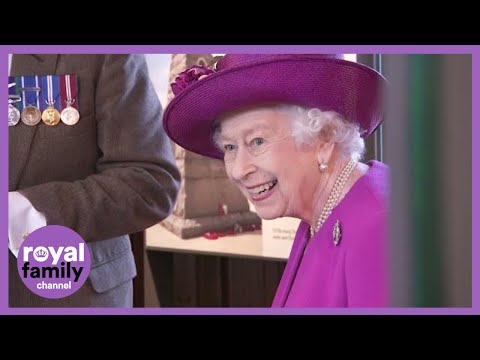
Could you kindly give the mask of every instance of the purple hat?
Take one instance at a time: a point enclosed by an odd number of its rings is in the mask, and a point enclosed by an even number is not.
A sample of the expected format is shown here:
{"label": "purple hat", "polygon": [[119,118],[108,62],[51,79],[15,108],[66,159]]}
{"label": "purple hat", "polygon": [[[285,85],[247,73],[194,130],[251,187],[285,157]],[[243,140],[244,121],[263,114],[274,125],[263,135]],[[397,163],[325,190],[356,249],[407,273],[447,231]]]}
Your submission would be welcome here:
{"label": "purple hat", "polygon": [[311,108],[315,107],[325,111],[336,111],[347,119],[359,123],[364,139],[375,130],[383,119],[382,94],[386,81],[384,77],[374,70],[364,65],[343,59],[343,55],[310,54],[308,55],[288,54],[281,55],[275,54],[251,55],[243,54],[227,54],[217,64],[215,70],[200,66],[191,67],[180,74],[171,85],[175,96],[166,108],[163,119],[163,125],[169,137],[183,148],[202,155],[223,160],[223,154],[213,143],[213,124],[220,115],[232,110],[261,103],[289,103]]}

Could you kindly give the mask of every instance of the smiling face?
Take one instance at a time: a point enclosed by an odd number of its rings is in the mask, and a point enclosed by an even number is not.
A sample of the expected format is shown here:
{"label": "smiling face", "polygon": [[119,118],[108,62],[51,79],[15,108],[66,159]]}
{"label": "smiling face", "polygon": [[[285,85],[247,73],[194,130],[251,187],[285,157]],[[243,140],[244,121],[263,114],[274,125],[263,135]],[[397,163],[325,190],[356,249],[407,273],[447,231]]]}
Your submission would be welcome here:
{"label": "smiling face", "polygon": [[291,122],[287,114],[272,108],[257,108],[231,114],[221,120],[217,144],[223,151],[226,170],[229,177],[255,206],[259,216],[264,219],[271,219],[287,216],[303,218],[306,213],[305,209],[311,209],[315,191],[318,185],[318,178],[314,175],[318,173],[315,147],[309,146],[297,147],[291,133]]}

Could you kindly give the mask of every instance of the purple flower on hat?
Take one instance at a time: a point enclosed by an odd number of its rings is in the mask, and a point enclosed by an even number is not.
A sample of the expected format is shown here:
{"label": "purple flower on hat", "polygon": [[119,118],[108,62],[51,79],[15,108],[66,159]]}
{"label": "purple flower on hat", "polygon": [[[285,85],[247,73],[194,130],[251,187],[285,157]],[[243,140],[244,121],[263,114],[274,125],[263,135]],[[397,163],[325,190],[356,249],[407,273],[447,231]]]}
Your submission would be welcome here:
{"label": "purple flower on hat", "polygon": [[214,71],[205,66],[201,65],[194,65],[187,69],[182,72],[175,78],[175,82],[171,84],[171,88],[174,95],[177,95],[187,87],[197,81],[202,79],[204,77],[214,73]]}

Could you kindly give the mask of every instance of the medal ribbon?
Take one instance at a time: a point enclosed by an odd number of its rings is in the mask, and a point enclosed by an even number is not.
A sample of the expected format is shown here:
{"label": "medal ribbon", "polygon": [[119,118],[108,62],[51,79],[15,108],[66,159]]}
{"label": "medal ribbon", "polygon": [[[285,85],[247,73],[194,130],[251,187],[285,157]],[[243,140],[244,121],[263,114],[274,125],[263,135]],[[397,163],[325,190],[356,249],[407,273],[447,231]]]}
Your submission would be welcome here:
{"label": "medal ribbon", "polygon": [[45,102],[54,107],[61,112],[61,105],[59,101],[55,101],[59,98],[59,92],[58,75],[47,75],[45,76],[40,76],[41,81],[42,93],[43,94],[42,99],[44,104]]}
{"label": "medal ribbon", "polygon": [[[39,110],[43,111],[48,107],[47,103],[52,104],[56,109],[60,111],[70,105],[78,110],[77,87],[76,75],[44,75],[38,76],[32,75],[30,76],[9,76],[8,79],[9,84],[14,83],[16,84],[8,89],[10,95],[19,95],[22,100],[11,104],[21,111],[28,105],[35,105]],[[28,88],[35,88],[40,89],[40,91],[32,89]]]}
{"label": "medal ribbon", "polygon": [[38,76],[22,76],[21,79],[22,88],[28,88],[25,90],[23,90],[23,106],[24,108],[29,105],[33,105],[40,109],[39,94],[40,90],[35,90],[32,88],[39,88],[39,81]]}
{"label": "medal ribbon", "polygon": [[[8,83],[10,84],[14,83],[16,84],[9,88],[9,95],[18,95],[19,99],[22,99],[21,92],[19,89],[21,88],[20,77],[10,76],[8,78]],[[22,101],[16,101],[12,103],[10,103],[14,106],[20,111],[22,110]]]}
{"label": "medal ribbon", "polygon": [[[13,95],[17,95],[17,91],[16,90],[17,86],[16,84],[8,88],[8,94],[9,96]],[[9,76],[8,78],[8,82],[9,84],[16,83],[16,80],[14,76]],[[17,101],[16,103],[12,103],[12,105],[17,107],[18,108],[17,104],[19,103]],[[10,98],[9,99],[10,101]]]}
{"label": "medal ribbon", "polygon": [[[8,90],[9,91],[8,95],[16,95],[16,85],[12,85],[14,86],[10,86]],[[16,83],[15,77],[11,76],[9,76],[8,79],[8,83],[9,85],[15,83]]]}
{"label": "medal ribbon", "polygon": [[78,110],[77,102],[78,102],[77,96],[77,92],[76,79],[75,75],[59,75],[60,89],[60,96],[62,100],[62,106],[64,105],[73,107]]}

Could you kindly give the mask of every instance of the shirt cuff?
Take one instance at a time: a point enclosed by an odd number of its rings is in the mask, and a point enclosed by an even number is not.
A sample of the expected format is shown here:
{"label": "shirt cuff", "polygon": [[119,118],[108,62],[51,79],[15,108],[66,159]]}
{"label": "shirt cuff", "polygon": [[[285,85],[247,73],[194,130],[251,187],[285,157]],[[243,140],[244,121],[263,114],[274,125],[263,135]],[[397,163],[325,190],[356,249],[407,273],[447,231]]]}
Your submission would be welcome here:
{"label": "shirt cuff", "polygon": [[30,233],[39,228],[47,225],[45,215],[42,213],[37,211],[26,197],[15,191],[13,192],[9,192],[8,203],[9,211],[8,209],[9,226],[8,230],[9,246],[10,251],[17,257],[18,255],[19,249],[25,237]]}

